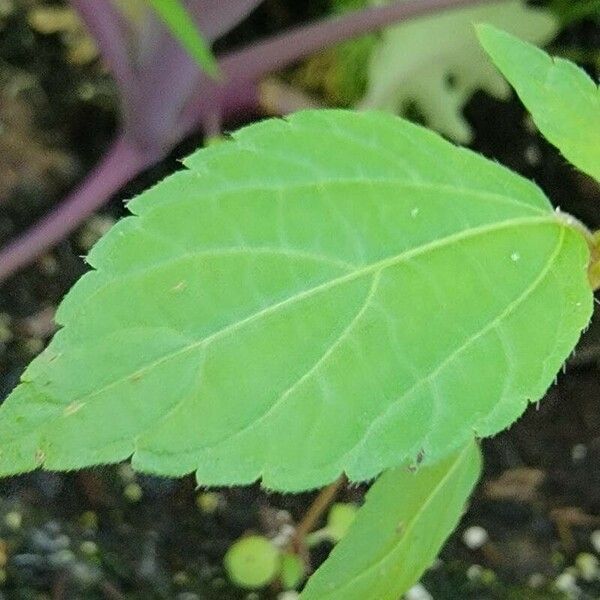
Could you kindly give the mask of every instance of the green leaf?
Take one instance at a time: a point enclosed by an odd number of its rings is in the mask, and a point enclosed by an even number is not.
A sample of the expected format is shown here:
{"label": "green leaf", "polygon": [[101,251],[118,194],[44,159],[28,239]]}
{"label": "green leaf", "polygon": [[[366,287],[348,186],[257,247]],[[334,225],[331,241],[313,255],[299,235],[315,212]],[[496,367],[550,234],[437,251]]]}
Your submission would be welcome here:
{"label": "green leaf", "polygon": [[247,484],[262,476],[265,487],[291,491],[324,486],[345,471],[352,481],[367,480],[410,459],[433,464],[474,437],[493,435],[515,421],[529,403],[541,399],[590,318],[593,300],[586,273],[589,254],[585,239],[569,218],[554,211],[541,191],[532,183],[468,150],[457,148],[434,133],[388,114],[309,110],[284,120],[268,120],[238,131],[231,140],[199,151],[184,162],[189,168],[170,177],[128,204],[135,216],[122,220],[94,247],[87,260],[96,269],[85,275],[64,300],[56,316],[62,327],[50,345],[26,370],[23,381],[0,408],[0,473],[10,474],[38,467],[65,470],[132,458],[136,470],[178,476],[195,470],[202,485]]}
{"label": "green leaf", "polygon": [[318,530],[309,533],[306,538],[306,545],[311,548],[325,541],[330,542],[334,544],[339,542],[344,536],[351,525],[356,515],[358,509],[354,504],[348,503],[334,503],[328,514],[326,526]]}
{"label": "green leaf", "polygon": [[423,116],[427,124],[454,140],[465,143],[472,139],[472,130],[462,113],[463,107],[478,89],[482,89],[499,98],[505,98],[510,93],[506,83],[490,65],[479,45],[473,27],[474,22],[486,22],[494,24],[535,43],[544,43],[551,39],[557,30],[556,22],[549,11],[528,6],[524,0],[510,0],[452,10],[408,21],[385,31],[371,62],[368,90],[361,104],[361,108],[382,109],[404,114],[412,103]]}
{"label": "green leaf", "polygon": [[181,44],[198,64],[203,69],[211,76],[216,77],[219,75],[219,68],[217,62],[208,45],[184,5],[180,0],[148,0],[156,12]]}
{"label": "green leaf", "polygon": [[255,535],[242,538],[234,543],[229,549],[224,558],[224,565],[230,579],[238,586],[249,589],[258,589],[271,583],[278,575],[281,565],[281,558],[279,550],[266,538],[262,536]]}
{"label": "green leaf", "polygon": [[335,503],[330,509],[327,520],[326,528],[332,541],[335,543],[339,542],[346,534],[355,518],[357,512],[357,508],[355,505],[348,503]]}
{"label": "green leaf", "polygon": [[304,562],[297,554],[289,553],[284,553],[281,557],[281,568],[280,579],[284,589],[292,590],[298,587],[302,582],[305,577],[305,567]]}
{"label": "green leaf", "polygon": [[600,182],[600,89],[585,72],[569,61],[561,58],[553,58],[541,50],[489,25],[480,25],[477,30],[481,43],[499,69],[514,87],[542,134],[575,166]]}
{"label": "green leaf", "polygon": [[435,465],[422,468],[414,473],[404,467],[383,473],[368,492],[366,499],[347,535],[334,549],[328,559],[309,580],[299,600],[396,600],[413,586],[434,560],[446,539],[457,525],[467,500],[480,476],[481,458],[477,445],[473,441],[459,452]]}

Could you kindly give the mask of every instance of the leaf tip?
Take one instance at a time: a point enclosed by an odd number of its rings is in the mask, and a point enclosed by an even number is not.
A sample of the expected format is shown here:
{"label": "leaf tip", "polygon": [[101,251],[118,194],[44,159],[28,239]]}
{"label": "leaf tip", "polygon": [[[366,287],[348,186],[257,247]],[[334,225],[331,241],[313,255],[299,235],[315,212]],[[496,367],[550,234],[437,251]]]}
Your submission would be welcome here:
{"label": "leaf tip", "polygon": [[501,30],[485,22],[478,23],[474,23],[475,32],[480,43],[487,52],[488,50],[488,44],[493,43],[494,39],[505,33]]}

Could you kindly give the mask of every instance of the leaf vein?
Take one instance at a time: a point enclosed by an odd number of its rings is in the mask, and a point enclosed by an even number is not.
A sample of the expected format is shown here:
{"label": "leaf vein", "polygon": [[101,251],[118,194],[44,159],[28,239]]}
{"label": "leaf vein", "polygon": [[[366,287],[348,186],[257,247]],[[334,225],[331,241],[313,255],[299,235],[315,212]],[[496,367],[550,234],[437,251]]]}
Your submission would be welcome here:
{"label": "leaf vein", "polygon": [[198,447],[197,450],[210,450],[237,437],[247,431],[256,427],[267,418],[292,394],[310,377],[318,371],[327,360],[344,341],[351,335],[352,331],[360,320],[368,310],[377,292],[382,272],[378,271],[375,275],[364,299],[357,312],[342,332],[329,346],[321,355],[314,365],[301,376],[289,387],[282,393],[278,397],[272,405],[261,415],[241,429],[234,432],[217,441],[216,443],[208,446]]}
{"label": "leaf vein", "polygon": [[140,376],[163,363],[201,347],[205,347],[241,328],[279,310],[345,283],[353,281],[370,274],[401,263],[417,256],[431,252],[460,241],[512,227],[543,225],[555,225],[562,229],[566,226],[558,220],[553,214],[543,217],[524,217],[511,219],[473,228],[465,231],[461,231],[375,262],[347,274],[326,281],[266,307],[240,320],[225,326],[209,335],[155,360],[147,365],[79,398],[72,399],[80,402],[95,397],[135,376]]}
{"label": "leaf vein", "polygon": [[539,287],[550,271],[564,243],[565,231],[562,227],[557,244],[541,272],[528,287],[499,314],[485,326],[464,341],[432,370],[423,377],[414,383],[386,408],[379,416],[372,420],[362,436],[352,448],[343,455],[346,457],[351,454],[356,454],[364,445],[370,435],[380,422],[384,421],[392,410],[416,390],[425,384],[429,385],[432,379],[436,376],[449,364],[476,341],[493,329],[525,301]]}

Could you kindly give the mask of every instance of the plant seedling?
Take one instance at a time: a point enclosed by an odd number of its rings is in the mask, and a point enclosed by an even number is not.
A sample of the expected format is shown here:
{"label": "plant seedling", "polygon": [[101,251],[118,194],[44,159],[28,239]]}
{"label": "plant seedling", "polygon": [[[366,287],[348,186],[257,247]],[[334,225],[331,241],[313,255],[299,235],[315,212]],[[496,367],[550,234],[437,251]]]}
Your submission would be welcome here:
{"label": "plant seedling", "polygon": [[[246,485],[260,478],[266,488],[293,493],[330,484],[343,473],[353,482],[377,478],[348,532],[304,589],[302,599],[395,599],[415,583],[457,523],[482,466],[476,439],[496,434],[514,422],[531,402],[539,402],[590,320],[598,271],[596,237],[571,216],[555,210],[537,185],[471,151],[453,145],[431,131],[388,114],[321,109],[255,124],[234,133],[229,141],[200,150],[185,160],[185,168],[130,202],[131,216],[120,221],[93,249],[88,259],[92,268],[65,298],[56,316],[61,328],[47,349],[26,369],[21,382],[0,409],[0,473],[8,475],[40,468],[67,470],[129,459],[136,470],[172,476],[193,472],[202,486]],[[487,25],[478,29],[482,44],[522,98],[542,133],[578,168],[598,180],[600,121],[599,88],[583,71]]]}

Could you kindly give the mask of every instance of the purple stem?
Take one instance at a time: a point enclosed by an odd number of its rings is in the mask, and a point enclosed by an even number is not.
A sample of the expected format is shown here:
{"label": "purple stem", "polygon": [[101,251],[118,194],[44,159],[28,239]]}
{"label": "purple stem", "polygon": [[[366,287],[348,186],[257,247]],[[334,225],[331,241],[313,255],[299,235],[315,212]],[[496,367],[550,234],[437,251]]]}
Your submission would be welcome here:
{"label": "purple stem", "polygon": [[364,34],[402,20],[448,9],[489,2],[494,0],[412,0],[396,2],[390,5],[354,11],[350,13],[296,28],[226,55],[220,61],[220,66],[228,85],[234,85],[241,80],[257,80],[269,73],[285,68],[294,62],[323,48],[359,35]]}
{"label": "purple stem", "polygon": [[[152,119],[151,127],[144,127],[147,144],[160,147],[166,141],[177,140],[188,131],[179,127],[172,127],[197,90],[210,90],[210,81],[181,45],[163,25],[155,17],[150,20],[148,29],[154,37],[155,48],[159,39],[161,51],[159,60],[154,53],[150,61],[146,61],[140,87],[144,105],[141,111],[146,117]],[[187,3],[188,8],[206,39],[211,43],[243,21],[263,0],[195,0]]]}
{"label": "purple stem", "polygon": [[254,80],[238,81],[236,86],[227,85],[223,86],[205,78],[203,87],[192,97],[179,116],[178,123],[180,129],[186,132],[191,132],[199,127],[208,130],[209,135],[214,136],[223,132],[215,130],[215,124],[219,127],[226,120],[230,118],[236,119],[248,114],[254,114],[260,111],[260,99],[259,84]]}
{"label": "purple stem", "polygon": [[[259,100],[257,81],[267,73],[280,69],[322,48],[374,30],[400,20],[446,9],[488,2],[493,0],[412,0],[383,7],[367,9],[294,29],[225,56],[220,62],[226,80],[225,84],[207,84],[207,78],[201,78],[201,87],[180,116],[179,123],[174,124],[177,139],[182,137],[201,124],[217,122],[223,114],[237,114],[242,108],[257,109]],[[102,160],[85,179],[58,207],[19,238],[0,250],[0,282],[30,262],[62,239],[105,202],[126,183],[142,170],[160,159],[178,139],[166,140],[161,152],[142,150],[136,142],[134,131],[127,137],[121,134]],[[119,40],[117,31],[122,31],[123,23],[119,15],[110,10],[100,16],[96,0],[72,0],[84,17],[101,46],[104,56],[118,79],[123,93],[131,95],[124,103],[132,100],[135,107],[135,91],[130,91],[137,81],[127,75],[130,71],[124,34]],[[103,20],[108,14],[108,19],[120,19],[108,28]]]}
{"label": "purple stem", "polygon": [[385,6],[353,11],[349,13],[295,28],[225,55],[218,61],[226,83],[219,84],[204,78],[204,84],[191,99],[181,115],[182,129],[189,131],[199,124],[204,125],[208,117],[210,123],[230,113],[238,114],[241,108],[257,108],[259,102],[258,81],[267,74],[285,68],[294,62],[323,48],[348,39],[412,17],[416,17],[444,10],[495,1],[493,0],[404,0]]}
{"label": "purple stem", "polygon": [[92,170],[82,183],[77,186],[58,207],[28,230],[25,234],[3,248],[0,253],[0,281],[5,279],[22,267],[30,263],[79,226],[82,221],[100,207],[117,191],[143,169],[156,161],[159,157],[144,155],[121,134],[115,141],[98,165]]}
{"label": "purple stem", "polygon": [[233,29],[261,4],[265,0],[192,0],[187,2],[187,8],[194,16],[197,24],[204,35],[210,42],[214,41]]}
{"label": "purple stem", "polygon": [[122,93],[129,94],[136,86],[136,75],[132,67],[133,62],[130,53],[128,42],[130,35],[125,17],[113,4],[111,0],[70,0],[78,12],[97,43],[103,58],[109,67],[119,86]]}

